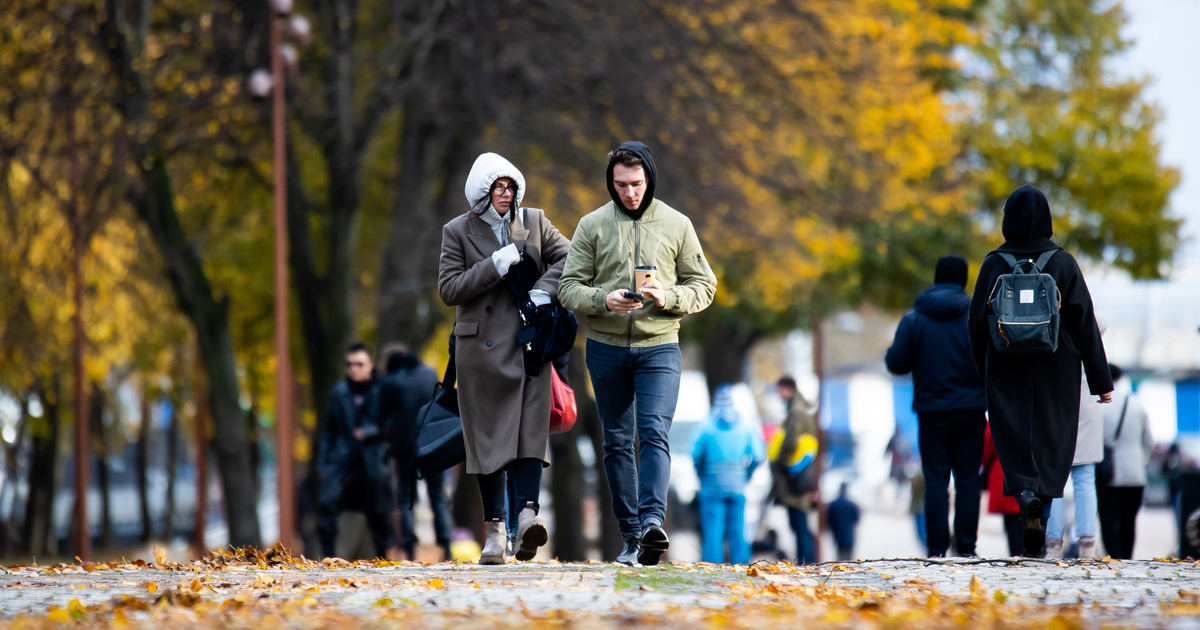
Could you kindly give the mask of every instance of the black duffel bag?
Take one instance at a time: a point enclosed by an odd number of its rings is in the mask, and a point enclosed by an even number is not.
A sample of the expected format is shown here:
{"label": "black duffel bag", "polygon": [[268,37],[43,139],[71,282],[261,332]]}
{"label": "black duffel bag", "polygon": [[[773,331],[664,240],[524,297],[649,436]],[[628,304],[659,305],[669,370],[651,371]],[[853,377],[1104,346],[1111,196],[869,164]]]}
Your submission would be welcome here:
{"label": "black duffel bag", "polygon": [[465,446],[457,392],[455,385],[456,378],[454,344],[452,336],[450,357],[443,380],[435,387],[433,399],[419,411],[417,421],[417,435],[413,466],[422,477],[442,472],[465,461]]}

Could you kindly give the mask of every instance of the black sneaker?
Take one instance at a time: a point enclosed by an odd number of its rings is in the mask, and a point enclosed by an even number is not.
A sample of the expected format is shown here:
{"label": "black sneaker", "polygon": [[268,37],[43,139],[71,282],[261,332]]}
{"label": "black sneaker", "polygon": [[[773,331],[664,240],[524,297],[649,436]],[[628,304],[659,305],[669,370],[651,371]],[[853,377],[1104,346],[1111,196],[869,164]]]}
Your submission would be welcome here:
{"label": "black sneaker", "polygon": [[1023,530],[1023,556],[1039,558],[1044,556],[1045,540],[1045,533],[1043,521],[1044,504],[1031,489],[1023,489],[1018,492],[1017,497],[1020,509],[1020,517]]}
{"label": "black sneaker", "polygon": [[639,540],[635,538],[625,540],[623,551],[616,559],[617,563],[632,567],[639,567],[642,565],[638,563],[640,548]]}
{"label": "black sneaker", "polygon": [[662,555],[669,549],[669,540],[667,534],[659,525],[652,523],[646,527],[641,539],[641,551],[637,560],[643,565],[652,566],[658,564]]}

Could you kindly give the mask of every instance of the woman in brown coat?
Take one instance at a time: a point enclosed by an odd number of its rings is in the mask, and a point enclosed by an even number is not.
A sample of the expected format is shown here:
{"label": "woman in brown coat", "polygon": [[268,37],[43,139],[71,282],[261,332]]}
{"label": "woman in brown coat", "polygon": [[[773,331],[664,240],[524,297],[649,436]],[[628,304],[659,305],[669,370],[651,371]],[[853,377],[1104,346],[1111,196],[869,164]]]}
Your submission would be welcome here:
{"label": "woman in brown coat", "polygon": [[529,561],[548,538],[547,528],[537,516],[542,467],[548,466],[548,431],[551,391],[550,369],[534,377],[526,374],[522,346],[515,341],[522,324],[517,302],[504,277],[522,255],[531,257],[545,272],[529,294],[534,304],[546,304],[557,296],[558,282],[570,244],[539,209],[519,207],[526,188],[523,176],[510,162],[495,153],[485,153],[475,160],[464,191],[471,209],[444,226],[439,275],[439,294],[445,304],[457,307],[455,328],[455,361],[466,452],[466,473],[478,475],[488,536],[480,560],[483,565],[505,563],[506,530],[505,491],[507,472],[515,488],[516,503],[508,508],[519,511],[515,558]]}

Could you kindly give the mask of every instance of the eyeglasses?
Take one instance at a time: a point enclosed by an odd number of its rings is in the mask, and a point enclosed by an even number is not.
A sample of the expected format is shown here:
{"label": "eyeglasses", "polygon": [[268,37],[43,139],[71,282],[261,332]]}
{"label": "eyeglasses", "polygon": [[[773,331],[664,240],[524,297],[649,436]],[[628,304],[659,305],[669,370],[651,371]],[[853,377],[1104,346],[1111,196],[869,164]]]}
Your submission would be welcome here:
{"label": "eyeglasses", "polygon": [[506,186],[498,184],[494,184],[492,188],[492,192],[499,192],[502,196],[506,193],[515,195],[518,189],[517,185],[514,183]]}

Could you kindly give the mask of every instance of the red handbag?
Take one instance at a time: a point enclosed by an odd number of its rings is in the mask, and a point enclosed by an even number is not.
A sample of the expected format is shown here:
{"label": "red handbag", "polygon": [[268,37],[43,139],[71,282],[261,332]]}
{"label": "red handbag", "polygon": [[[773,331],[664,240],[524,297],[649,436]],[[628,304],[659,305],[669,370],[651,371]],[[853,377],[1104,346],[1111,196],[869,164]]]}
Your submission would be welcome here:
{"label": "red handbag", "polygon": [[553,366],[549,364],[548,368],[551,373],[552,390],[549,426],[549,434],[555,434],[564,433],[570,431],[574,425],[577,417],[577,408],[575,394],[572,388],[561,379]]}

